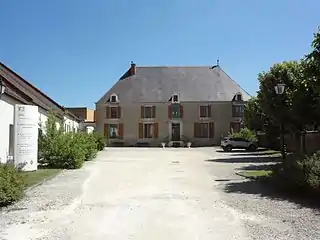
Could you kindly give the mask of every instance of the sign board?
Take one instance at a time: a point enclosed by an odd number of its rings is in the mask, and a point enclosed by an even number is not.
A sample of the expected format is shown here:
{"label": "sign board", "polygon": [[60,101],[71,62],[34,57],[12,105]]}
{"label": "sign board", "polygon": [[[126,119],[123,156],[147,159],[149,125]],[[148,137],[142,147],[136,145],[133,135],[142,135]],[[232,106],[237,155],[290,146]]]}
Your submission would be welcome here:
{"label": "sign board", "polygon": [[14,162],[15,166],[23,171],[33,171],[37,170],[38,162],[38,118],[38,107],[31,105],[15,105],[14,131],[15,135],[14,142]]}

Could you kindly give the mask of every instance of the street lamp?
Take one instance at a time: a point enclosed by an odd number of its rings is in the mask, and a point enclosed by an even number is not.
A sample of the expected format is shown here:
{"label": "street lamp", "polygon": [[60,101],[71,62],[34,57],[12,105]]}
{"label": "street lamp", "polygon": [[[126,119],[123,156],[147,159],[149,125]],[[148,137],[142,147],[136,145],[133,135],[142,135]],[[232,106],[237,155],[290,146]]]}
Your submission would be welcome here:
{"label": "street lamp", "polygon": [[[280,133],[281,143],[281,154],[284,161],[286,157],[285,141],[284,132],[284,127],[283,118],[281,117]],[[285,84],[281,83],[278,83],[275,87],[275,91],[277,95],[283,95],[284,93],[285,88]]]}
{"label": "street lamp", "polygon": [[0,98],[1,100],[1,96],[4,94],[5,90],[5,86],[3,82],[3,81],[0,80]]}
{"label": "street lamp", "polygon": [[280,83],[275,86],[275,90],[276,94],[281,95],[284,93],[285,85],[286,84]]}

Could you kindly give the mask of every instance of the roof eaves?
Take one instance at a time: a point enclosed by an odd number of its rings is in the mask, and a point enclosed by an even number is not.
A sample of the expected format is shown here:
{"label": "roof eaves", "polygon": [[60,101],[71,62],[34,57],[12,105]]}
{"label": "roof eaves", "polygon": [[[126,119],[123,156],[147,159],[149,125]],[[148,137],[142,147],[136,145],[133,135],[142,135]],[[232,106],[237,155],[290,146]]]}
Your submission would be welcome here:
{"label": "roof eaves", "polygon": [[63,107],[47,95],[44,93],[39,89],[29,82],[27,81],[19,75],[4,64],[1,62],[0,61],[0,65],[10,72],[19,79],[26,84],[39,93],[44,97],[55,105],[62,110],[63,110]]}

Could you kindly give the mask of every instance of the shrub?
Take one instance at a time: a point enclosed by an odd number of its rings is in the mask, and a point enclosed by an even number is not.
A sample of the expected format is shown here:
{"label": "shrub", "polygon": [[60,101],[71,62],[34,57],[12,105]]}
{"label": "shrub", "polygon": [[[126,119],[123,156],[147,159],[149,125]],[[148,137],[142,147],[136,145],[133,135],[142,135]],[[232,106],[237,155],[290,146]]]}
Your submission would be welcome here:
{"label": "shrub", "polygon": [[97,147],[96,140],[93,134],[81,133],[76,133],[75,136],[75,144],[82,146],[83,150],[84,150],[85,160],[88,161],[93,159],[96,155],[97,151]]}
{"label": "shrub", "polygon": [[6,164],[0,164],[0,206],[6,206],[19,199],[23,196],[24,184],[23,178],[17,169],[14,168],[14,166]]}
{"label": "shrub", "polygon": [[[39,163],[43,164],[49,167],[71,169],[80,168],[84,162],[92,159],[95,157],[98,150],[102,150],[104,147],[104,138],[100,135],[96,133],[92,133],[88,134],[83,132],[71,133],[65,133],[62,127],[58,129],[56,124],[58,121],[54,114],[50,114],[46,123],[45,134],[43,134],[40,130],[39,135],[38,147],[39,151],[38,157],[39,159]],[[63,123],[60,123],[60,127],[64,125]]]}
{"label": "shrub", "polygon": [[302,171],[307,185],[312,189],[320,191],[320,151],[318,151],[311,156],[306,158],[302,161],[299,161],[298,164]]}
{"label": "shrub", "polygon": [[55,146],[48,148],[52,150],[51,153],[53,155],[49,156],[47,154],[46,159],[47,163],[50,167],[68,169],[76,169],[82,166],[85,159],[85,150],[83,145],[79,144],[79,140],[76,135],[70,133],[66,133],[58,136],[55,143]]}
{"label": "shrub", "polygon": [[231,136],[237,138],[243,138],[249,141],[257,141],[257,137],[255,133],[249,129],[248,128],[244,128],[239,131],[241,132],[232,133]]}
{"label": "shrub", "polygon": [[106,142],[103,136],[103,135],[100,134],[96,132],[94,132],[92,133],[95,139],[96,145],[97,150],[99,151],[103,150],[106,144]]}
{"label": "shrub", "polygon": [[273,178],[277,186],[287,191],[296,193],[309,192],[320,194],[320,151],[311,156],[307,157],[288,156],[288,159],[278,166],[273,173]]}

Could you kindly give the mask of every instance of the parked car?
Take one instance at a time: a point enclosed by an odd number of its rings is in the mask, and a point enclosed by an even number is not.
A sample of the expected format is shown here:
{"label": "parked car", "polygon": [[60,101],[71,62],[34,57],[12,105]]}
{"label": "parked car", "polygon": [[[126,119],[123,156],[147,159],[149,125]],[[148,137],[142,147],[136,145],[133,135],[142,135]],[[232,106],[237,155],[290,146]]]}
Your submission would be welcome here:
{"label": "parked car", "polygon": [[255,141],[250,141],[243,138],[236,138],[230,137],[226,137],[221,140],[221,146],[223,150],[229,152],[233,150],[231,149],[245,149],[249,151],[254,151],[257,149],[258,145],[259,144]]}

